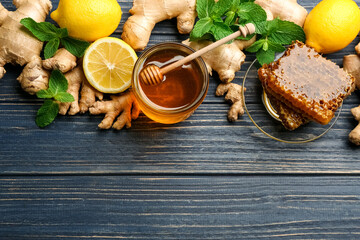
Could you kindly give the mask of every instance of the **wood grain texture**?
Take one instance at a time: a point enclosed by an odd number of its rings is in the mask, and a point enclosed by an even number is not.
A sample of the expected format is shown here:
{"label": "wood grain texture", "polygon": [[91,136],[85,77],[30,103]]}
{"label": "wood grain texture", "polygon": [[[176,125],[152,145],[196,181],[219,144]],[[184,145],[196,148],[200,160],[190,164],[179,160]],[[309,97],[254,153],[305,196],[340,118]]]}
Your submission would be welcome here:
{"label": "wood grain texture", "polygon": [[[41,106],[42,101],[23,92],[15,79],[21,71],[21,67],[6,65],[7,74],[0,82],[0,174],[77,173],[226,173],[360,173],[358,149],[348,142],[347,135],[356,124],[352,118],[349,110],[360,102],[357,92],[346,100],[343,112],[338,122],[332,130],[320,140],[308,144],[292,145],[276,142],[267,138],[254,126],[246,114],[237,123],[229,123],[226,118],[228,106],[221,97],[215,97],[214,92],[219,81],[216,74],[211,78],[209,92],[204,102],[191,118],[181,123],[174,125],[163,125],[155,123],[143,115],[133,123],[132,129],[120,131],[99,131],[97,125],[103,117],[84,115],[58,117],[52,125],[44,129],[39,129],[34,122],[37,109]],[[188,37],[177,34],[175,19],[159,23],[155,28],[148,46],[165,41],[180,41]],[[343,55],[353,53],[353,48],[360,38],[357,38],[349,47],[328,57],[341,65]],[[114,36],[120,37],[123,24],[129,16],[128,11],[132,5],[130,1],[119,1],[124,13],[121,23]],[[249,54],[241,72],[237,73],[234,83],[241,83],[246,70],[255,57]],[[318,1],[304,0],[299,2],[310,10]],[[1,3],[10,10],[15,10],[10,0],[6,0]],[[57,1],[53,1],[54,10],[57,6]]]}
{"label": "wood grain texture", "polygon": [[360,239],[360,192],[360,179],[356,177],[195,177],[145,177],[141,176],[127,177],[93,177],[0,177],[0,239],[165,239]]}

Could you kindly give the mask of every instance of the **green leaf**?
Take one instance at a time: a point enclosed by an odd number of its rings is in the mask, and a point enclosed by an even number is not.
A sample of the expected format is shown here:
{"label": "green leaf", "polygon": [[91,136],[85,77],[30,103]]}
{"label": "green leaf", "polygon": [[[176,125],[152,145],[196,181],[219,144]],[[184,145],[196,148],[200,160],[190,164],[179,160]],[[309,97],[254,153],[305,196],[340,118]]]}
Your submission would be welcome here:
{"label": "green leaf", "polygon": [[224,20],[225,24],[229,25],[229,26],[234,24],[236,20],[236,13],[233,11],[229,11],[224,15],[226,15],[225,22]]}
{"label": "green leaf", "polygon": [[269,49],[266,51],[265,51],[262,49],[260,49],[256,54],[257,59],[261,65],[266,64],[268,64],[274,61],[275,57],[275,52],[273,50]]}
{"label": "green leaf", "polygon": [[58,114],[59,110],[59,104],[53,101],[54,100],[47,99],[39,110],[38,110],[36,118],[36,124],[40,127],[45,127],[54,121],[54,120]]}
{"label": "green leaf", "polygon": [[49,41],[55,38],[64,36],[66,30],[66,35],[67,33],[67,29],[63,30],[59,29],[52,24],[48,22],[42,22],[38,23],[31,18],[25,18],[20,21],[21,25],[22,24],[37,38],[41,41]]}
{"label": "green leaf", "polygon": [[58,49],[60,44],[60,42],[59,38],[52,38],[45,46],[44,51],[44,55],[45,59],[47,59],[53,57]]}
{"label": "green leaf", "polygon": [[250,47],[246,48],[246,51],[253,53],[255,53],[261,49],[262,47],[263,49],[263,46],[266,40],[265,39],[261,39],[253,43]]}
{"label": "green leaf", "polygon": [[293,41],[298,40],[304,42],[306,39],[305,34],[302,28],[294,23],[292,22],[287,21],[283,21],[279,19],[275,19],[272,21],[277,21],[277,28],[273,31],[270,33],[269,38],[270,39],[274,42],[281,44],[291,44]]}
{"label": "green leaf", "polygon": [[57,95],[57,94],[62,92],[66,92],[68,88],[68,82],[64,75],[58,70],[53,70],[55,71],[52,71],[49,82],[49,90],[55,94],[53,95]]}
{"label": "green leaf", "polygon": [[198,15],[199,19],[200,19],[212,16],[211,15],[211,12],[214,5],[215,5],[215,1],[213,0],[197,0],[196,3],[196,8]]}
{"label": "green leaf", "polygon": [[212,8],[211,15],[212,18],[216,18],[216,17],[220,18],[228,11],[231,6],[232,2],[228,0],[219,0],[219,1],[215,3],[214,7]]}
{"label": "green leaf", "polygon": [[65,103],[70,103],[75,101],[74,97],[69,93],[65,92],[62,92],[58,93],[58,94],[54,96],[55,100]]}
{"label": "green leaf", "polygon": [[41,90],[36,93],[37,97],[40,98],[46,99],[50,99],[54,97],[54,93],[49,89],[45,89],[47,90]]}
{"label": "green leaf", "polygon": [[282,52],[286,50],[286,48],[281,44],[273,42],[269,40],[268,41],[268,45],[269,49],[273,50],[275,52]]}
{"label": "green leaf", "polygon": [[211,18],[207,17],[207,18],[200,19],[195,25],[193,30],[192,31],[190,35],[190,41],[193,41],[198,39],[204,36],[206,33],[210,31],[211,27],[213,26],[213,22]]}
{"label": "green leaf", "polygon": [[79,58],[83,56],[87,48],[89,47],[90,43],[85,41],[76,39],[71,37],[63,37],[65,38],[61,38],[61,44],[71,53]]}
{"label": "green leaf", "polygon": [[263,45],[262,48],[265,52],[266,51],[269,49],[269,45],[267,40],[266,40]]}
{"label": "green leaf", "polygon": [[251,2],[246,2],[248,3],[243,3],[239,5],[238,9],[237,14],[239,18],[239,23],[246,23],[251,22],[253,23],[266,21],[267,17],[267,15],[265,11],[264,11],[262,7],[256,4]]}
{"label": "green leaf", "polygon": [[214,37],[216,41],[217,41],[233,33],[233,32],[230,27],[223,23],[214,22],[214,23],[210,31]]}

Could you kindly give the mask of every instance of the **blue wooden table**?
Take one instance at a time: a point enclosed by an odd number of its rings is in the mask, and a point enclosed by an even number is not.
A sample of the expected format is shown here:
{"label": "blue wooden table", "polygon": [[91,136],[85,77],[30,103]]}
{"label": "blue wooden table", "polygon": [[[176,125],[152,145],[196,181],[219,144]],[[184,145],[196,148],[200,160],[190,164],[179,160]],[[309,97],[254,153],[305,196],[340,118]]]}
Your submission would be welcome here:
{"label": "blue wooden table", "polygon": [[[42,101],[23,92],[16,79],[22,69],[17,66],[6,65],[7,74],[0,82],[0,239],[234,239],[360,239],[360,149],[349,143],[347,135],[357,124],[349,110],[359,104],[359,92],[355,93],[345,101],[340,118],[328,134],[314,142],[298,145],[293,145],[277,142],[268,138],[257,129],[246,115],[235,123],[229,123],[226,118],[228,107],[223,98],[215,97],[215,90],[219,81],[216,75],[211,78],[209,92],[204,102],[192,117],[181,123],[173,125],[157,124],[141,114],[131,129],[119,131],[101,131],[97,127],[103,116],[78,115],[58,117],[53,124],[42,130],[35,125],[35,115]],[[150,46],[163,41],[181,41],[187,38],[177,33],[175,19],[157,24],[151,37]],[[354,46],[359,42],[359,37],[345,49],[328,57],[342,66],[342,55],[354,53]],[[131,1],[120,0],[124,14],[121,23],[114,36],[120,37],[125,20],[129,17],[128,11],[132,5]],[[245,71],[255,57],[250,54],[234,82],[241,84]],[[319,1],[301,0],[301,4],[309,10]],[[2,4],[10,10],[15,10],[10,0],[1,0]],[[57,9],[58,1],[53,1],[53,9]]]}

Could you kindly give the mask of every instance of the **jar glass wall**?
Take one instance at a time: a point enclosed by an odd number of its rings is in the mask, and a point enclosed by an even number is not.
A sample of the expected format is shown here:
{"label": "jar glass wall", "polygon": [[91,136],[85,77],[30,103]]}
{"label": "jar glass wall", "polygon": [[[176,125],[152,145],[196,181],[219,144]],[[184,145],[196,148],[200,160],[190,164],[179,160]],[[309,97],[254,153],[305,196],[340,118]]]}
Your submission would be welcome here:
{"label": "jar glass wall", "polygon": [[207,93],[209,82],[209,77],[206,66],[202,58],[198,58],[187,64],[165,75],[164,82],[156,86],[145,86],[139,79],[139,72],[148,64],[154,64],[160,67],[167,65],[188,55],[194,52],[194,50],[182,44],[176,43],[161,43],[148,49],[140,56],[135,65],[132,77],[132,86],[134,94],[139,103],[141,110],[151,119],[157,122],[167,124],[173,124],[187,119],[199,106],[203,101]]}

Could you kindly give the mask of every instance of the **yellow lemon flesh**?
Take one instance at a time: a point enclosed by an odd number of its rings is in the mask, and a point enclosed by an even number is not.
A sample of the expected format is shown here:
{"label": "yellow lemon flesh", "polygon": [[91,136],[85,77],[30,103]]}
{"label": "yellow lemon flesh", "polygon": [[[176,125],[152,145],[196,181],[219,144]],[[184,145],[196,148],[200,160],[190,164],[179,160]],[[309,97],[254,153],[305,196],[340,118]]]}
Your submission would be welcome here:
{"label": "yellow lemon flesh", "polygon": [[311,11],[306,19],[304,26],[304,30],[307,37],[306,44],[312,47],[317,51],[326,54],[338,51],[344,48],[352,42],[356,37],[360,30],[360,12],[359,8],[355,2],[351,0],[323,0]]}
{"label": "yellow lemon flesh", "polygon": [[122,14],[121,8],[116,0],[60,0],[58,7],[55,11],[51,13],[51,18],[58,23],[61,28],[67,28],[70,36],[87,41],[91,42],[103,37],[106,37],[112,34],[117,28],[120,22]]}
{"label": "yellow lemon flesh", "polygon": [[98,40],[91,44],[89,48],[86,51],[84,57],[83,66],[85,75],[90,84],[96,89],[104,93],[117,93],[122,92],[129,88],[131,84],[132,73],[137,57],[135,51],[125,42],[119,39],[111,37],[107,37]]}

